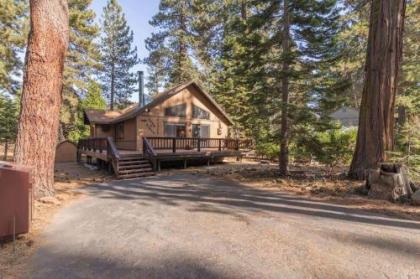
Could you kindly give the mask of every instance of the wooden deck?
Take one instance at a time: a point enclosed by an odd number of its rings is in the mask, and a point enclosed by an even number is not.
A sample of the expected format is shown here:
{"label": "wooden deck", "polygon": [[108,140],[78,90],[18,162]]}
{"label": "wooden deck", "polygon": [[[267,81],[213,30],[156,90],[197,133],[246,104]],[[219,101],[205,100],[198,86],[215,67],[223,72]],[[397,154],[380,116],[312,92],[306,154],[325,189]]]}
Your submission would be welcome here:
{"label": "wooden deck", "polygon": [[160,171],[161,162],[170,161],[182,161],[186,167],[188,161],[197,160],[204,160],[208,164],[225,157],[242,157],[242,148],[246,145],[238,140],[228,139],[213,139],[191,138],[174,138],[156,137],[154,138],[143,138],[143,151],[117,149],[111,138],[91,138],[80,141],[78,147],[78,156],[79,162],[83,155],[87,157],[89,162],[93,158],[101,161],[113,167],[115,173],[118,174],[120,161],[131,159],[132,160],[148,160],[152,166],[154,171]]}

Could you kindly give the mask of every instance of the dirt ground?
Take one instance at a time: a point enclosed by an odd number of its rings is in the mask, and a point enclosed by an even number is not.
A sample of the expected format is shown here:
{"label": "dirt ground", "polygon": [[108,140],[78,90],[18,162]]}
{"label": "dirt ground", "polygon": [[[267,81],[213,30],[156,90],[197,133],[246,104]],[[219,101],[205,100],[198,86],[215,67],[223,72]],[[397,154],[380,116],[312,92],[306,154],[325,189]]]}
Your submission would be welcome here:
{"label": "dirt ground", "polygon": [[227,164],[217,164],[206,168],[200,167],[192,167],[180,170],[165,170],[160,173],[164,175],[182,172],[187,173],[200,173],[207,174],[218,177],[223,177],[237,181],[245,185],[256,188],[275,191],[282,190],[321,201],[326,201],[342,205],[346,205],[361,209],[366,209],[370,211],[396,217],[401,217],[414,220],[420,220],[420,207],[401,203],[397,204],[384,200],[376,200],[368,198],[364,181],[352,180],[346,177],[345,172],[348,167],[338,167],[333,173],[327,173],[323,167],[315,164],[308,166],[290,166],[290,176],[286,178],[280,177],[277,172],[279,166],[272,163],[266,164],[262,164],[258,162],[243,160],[242,163],[231,161]]}
{"label": "dirt ground", "polygon": [[89,169],[74,163],[61,163],[56,166],[55,177],[55,181],[56,196],[52,199],[44,199],[39,201],[35,201],[33,207],[33,220],[30,233],[26,235],[20,235],[15,243],[9,240],[0,244],[0,279],[11,278],[19,278],[19,275],[24,268],[28,258],[39,246],[38,236],[45,228],[49,223],[51,219],[59,209],[82,195],[77,189],[86,185],[94,183],[100,183],[109,180],[111,177],[106,173]]}

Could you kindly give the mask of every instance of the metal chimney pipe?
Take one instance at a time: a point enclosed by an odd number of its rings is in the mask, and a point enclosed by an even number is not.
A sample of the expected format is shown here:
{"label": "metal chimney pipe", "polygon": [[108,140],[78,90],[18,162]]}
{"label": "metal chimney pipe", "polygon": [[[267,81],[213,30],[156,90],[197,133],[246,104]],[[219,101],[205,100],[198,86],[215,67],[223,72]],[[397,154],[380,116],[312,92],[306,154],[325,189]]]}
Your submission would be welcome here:
{"label": "metal chimney pipe", "polygon": [[144,75],[143,71],[138,71],[139,87],[139,106],[142,107],[145,105],[144,90]]}

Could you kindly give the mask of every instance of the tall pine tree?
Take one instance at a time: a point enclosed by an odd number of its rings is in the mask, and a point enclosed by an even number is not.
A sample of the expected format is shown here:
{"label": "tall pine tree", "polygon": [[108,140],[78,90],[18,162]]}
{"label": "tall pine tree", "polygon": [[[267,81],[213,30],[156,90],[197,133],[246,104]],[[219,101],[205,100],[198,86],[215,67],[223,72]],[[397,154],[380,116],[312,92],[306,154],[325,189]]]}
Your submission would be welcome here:
{"label": "tall pine tree", "polygon": [[92,0],[68,0],[69,10],[69,16],[70,36],[69,47],[66,56],[64,67],[63,101],[60,113],[60,132],[61,140],[68,138],[71,134],[72,140],[80,132],[77,123],[80,117],[79,108],[79,100],[87,93],[89,85],[100,68],[99,60],[100,56],[97,43],[94,42],[99,35],[99,27],[94,21],[96,16],[94,12],[90,7]]}
{"label": "tall pine tree", "polygon": [[319,113],[321,109],[332,108],[339,100],[336,95],[347,85],[338,76],[329,72],[329,68],[335,63],[339,54],[336,38],[340,27],[337,25],[338,7],[336,0],[312,1],[268,1],[250,1],[248,17],[243,37],[239,40],[244,49],[242,70],[246,73],[248,88],[252,90],[249,94],[249,101],[255,104],[262,119],[270,119],[271,124],[268,130],[268,137],[280,144],[279,172],[283,175],[288,173],[289,143],[291,135],[295,136],[299,134],[297,130],[308,125],[316,125],[315,113]]}
{"label": "tall pine tree", "polygon": [[184,82],[192,79],[197,78],[197,70],[190,57],[192,50],[191,46],[192,42],[191,27],[191,1],[185,0],[175,1],[177,0],[161,0],[159,7],[159,12],[151,19],[150,24],[157,29],[146,41],[146,47],[150,52],[150,56],[144,60],[148,66],[151,79],[148,84],[149,90],[158,90],[160,86],[166,87]]}
{"label": "tall pine tree", "polygon": [[26,40],[25,23],[27,16],[27,9],[28,5],[25,1],[13,0],[0,0],[0,82],[0,92],[5,93],[14,94],[18,93],[21,85],[20,78],[23,65],[21,58],[19,56],[23,51]]}
{"label": "tall pine tree", "polygon": [[395,102],[402,58],[403,36],[406,1],[404,0],[393,1],[387,0],[382,1],[378,0],[372,0],[370,8],[371,9],[369,25],[369,31],[364,84],[359,117],[359,126],[356,147],[349,172],[350,176],[361,179],[365,178],[365,173],[368,168],[376,168],[379,163],[387,159],[386,151],[393,150],[394,140],[394,112]]}
{"label": "tall pine tree", "polygon": [[117,105],[123,105],[127,103],[130,97],[135,90],[136,78],[136,74],[132,72],[132,68],[138,63],[137,52],[137,48],[133,46],[133,34],[128,25],[124,14],[121,7],[116,0],[109,0],[104,10],[103,19],[103,34],[101,42],[101,50],[102,56],[101,60],[102,66],[102,72],[101,76],[103,91],[109,101],[109,105],[111,110]]}

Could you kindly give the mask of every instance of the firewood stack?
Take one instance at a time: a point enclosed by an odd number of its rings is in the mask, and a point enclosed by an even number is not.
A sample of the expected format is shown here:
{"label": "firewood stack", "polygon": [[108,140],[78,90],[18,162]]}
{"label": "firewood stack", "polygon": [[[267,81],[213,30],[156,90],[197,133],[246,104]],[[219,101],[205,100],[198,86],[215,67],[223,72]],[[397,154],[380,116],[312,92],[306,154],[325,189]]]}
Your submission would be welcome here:
{"label": "firewood stack", "polygon": [[369,191],[368,195],[372,198],[390,200],[394,202],[398,201],[401,202],[409,202],[411,201],[415,204],[420,204],[420,191],[416,185],[409,180],[406,168],[399,164],[382,164],[379,169],[372,169],[368,171],[366,182],[366,186]]}

